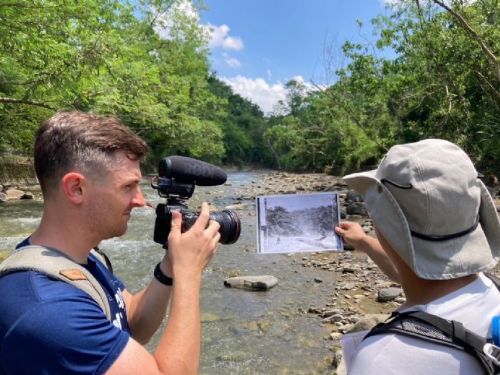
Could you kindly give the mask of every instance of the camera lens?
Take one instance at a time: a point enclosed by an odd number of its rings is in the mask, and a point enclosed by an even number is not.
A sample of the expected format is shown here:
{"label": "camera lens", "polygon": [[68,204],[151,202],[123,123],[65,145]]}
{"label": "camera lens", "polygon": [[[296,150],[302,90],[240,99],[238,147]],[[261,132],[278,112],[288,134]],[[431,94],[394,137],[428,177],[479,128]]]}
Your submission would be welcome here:
{"label": "camera lens", "polygon": [[[236,242],[240,235],[240,220],[236,212],[229,210],[224,210],[220,211],[214,211],[209,214],[210,219],[218,222],[220,226],[219,231],[221,236],[219,242],[223,244],[232,244]],[[183,217],[182,232],[187,231],[195,222],[199,215],[200,214],[184,210],[182,211]]]}
{"label": "camera lens", "polygon": [[219,231],[221,235],[219,242],[223,244],[231,244],[235,243],[238,239],[240,235],[240,220],[238,216],[234,211],[228,210],[223,210],[210,213],[210,219],[217,221],[220,225]]}

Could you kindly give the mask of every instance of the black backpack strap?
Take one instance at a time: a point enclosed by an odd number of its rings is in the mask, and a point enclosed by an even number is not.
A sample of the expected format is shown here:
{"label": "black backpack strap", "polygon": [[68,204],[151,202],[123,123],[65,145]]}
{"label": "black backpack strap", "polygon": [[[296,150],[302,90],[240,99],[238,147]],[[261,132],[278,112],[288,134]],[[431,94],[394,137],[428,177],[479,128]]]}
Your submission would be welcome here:
{"label": "black backpack strap", "polygon": [[484,348],[487,343],[486,339],[465,328],[463,324],[457,321],[450,321],[428,313],[420,311],[412,311],[403,313],[393,313],[386,323],[381,323],[376,326],[366,335],[364,339],[375,335],[393,333],[421,339],[467,352],[479,360],[488,374],[500,374],[500,368],[484,352]]}
{"label": "black backpack strap", "polygon": [[[437,322],[438,326],[444,327],[441,329],[431,322],[434,320],[431,315],[427,320],[423,320],[422,317],[425,319],[424,315],[415,316],[417,312],[410,312],[402,313],[394,312],[386,322],[377,324],[364,338],[365,339],[371,336],[383,334],[393,333],[411,337],[424,339],[427,341],[445,345],[457,349],[464,349],[452,340],[452,334],[446,333],[452,331],[441,322]],[[422,313],[426,315],[430,315],[432,314]]]}

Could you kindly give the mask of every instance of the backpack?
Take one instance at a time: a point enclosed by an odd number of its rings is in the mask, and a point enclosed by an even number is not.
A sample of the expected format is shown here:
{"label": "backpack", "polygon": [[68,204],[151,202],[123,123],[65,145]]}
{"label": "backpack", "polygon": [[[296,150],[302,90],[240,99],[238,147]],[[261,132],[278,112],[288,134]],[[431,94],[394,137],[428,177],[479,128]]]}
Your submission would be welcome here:
{"label": "backpack", "polygon": [[[92,274],[83,267],[72,260],[61,252],[54,249],[41,246],[30,245],[19,248],[0,264],[0,277],[11,272],[31,270],[44,274],[52,278],[68,283],[85,292],[99,305],[109,321],[112,321],[111,316],[111,309],[105,292],[102,287]],[[101,262],[106,265],[108,263],[101,253],[95,250],[91,250],[91,253]]]}
{"label": "backpack", "polygon": [[[500,348],[492,343],[487,339],[465,328],[462,323],[454,320],[447,320],[438,316],[421,311],[400,312],[393,312],[386,322],[378,324],[370,330],[363,340],[374,335],[391,333],[398,334],[420,339],[450,347],[467,352],[479,360],[487,375],[496,375],[500,374]],[[497,280],[489,276],[497,287],[500,290]]]}

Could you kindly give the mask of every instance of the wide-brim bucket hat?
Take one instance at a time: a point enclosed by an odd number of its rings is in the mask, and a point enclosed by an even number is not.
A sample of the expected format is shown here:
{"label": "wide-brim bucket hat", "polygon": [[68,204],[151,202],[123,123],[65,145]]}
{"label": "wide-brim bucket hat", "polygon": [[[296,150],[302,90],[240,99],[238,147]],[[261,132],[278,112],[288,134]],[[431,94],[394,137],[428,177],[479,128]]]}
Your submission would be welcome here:
{"label": "wide-brim bucket hat", "polygon": [[452,279],[488,270],[496,264],[500,254],[500,221],[492,198],[466,153],[456,145],[447,141],[438,139],[428,139],[419,142],[392,146],[376,170],[348,175],[344,177],[345,182],[364,197],[366,207],[377,230],[398,254],[419,277],[426,279]]}

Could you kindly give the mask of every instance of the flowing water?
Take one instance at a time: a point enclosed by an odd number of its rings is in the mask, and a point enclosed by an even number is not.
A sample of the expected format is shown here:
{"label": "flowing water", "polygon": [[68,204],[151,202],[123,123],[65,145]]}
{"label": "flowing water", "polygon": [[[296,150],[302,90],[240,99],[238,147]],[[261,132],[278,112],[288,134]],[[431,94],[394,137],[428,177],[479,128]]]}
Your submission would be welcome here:
{"label": "flowing water", "polygon": [[[224,245],[220,247],[215,258],[204,273],[201,297],[202,319],[202,347],[201,374],[326,374],[332,372],[331,363],[333,354],[330,350],[331,342],[327,340],[328,333],[321,325],[318,317],[307,313],[308,307],[325,306],[334,289],[335,283],[333,273],[301,267],[302,255],[256,254],[256,226],[254,200],[249,197],[242,197],[242,191],[252,183],[258,184],[264,172],[236,172],[228,174],[228,183],[222,186],[208,187],[197,187],[193,196],[188,202],[189,208],[196,211],[202,201],[207,201],[218,209],[237,204],[242,208],[237,211],[242,223],[241,237],[234,245]],[[122,237],[104,241],[101,245],[112,261],[115,272],[124,282],[133,293],[149,283],[155,264],[163,257],[163,249],[152,240],[155,212],[150,207],[133,210],[127,234]],[[0,254],[10,252],[18,242],[30,234],[38,224],[43,203],[32,201],[20,201],[0,205]],[[275,275],[279,280],[279,284],[269,291],[257,292],[224,287],[224,278],[235,275],[265,275]],[[155,205],[164,202],[150,186],[145,183],[143,190],[147,200]],[[163,330],[163,324],[147,347],[153,352]],[[316,277],[322,278],[322,283],[314,282]]]}

